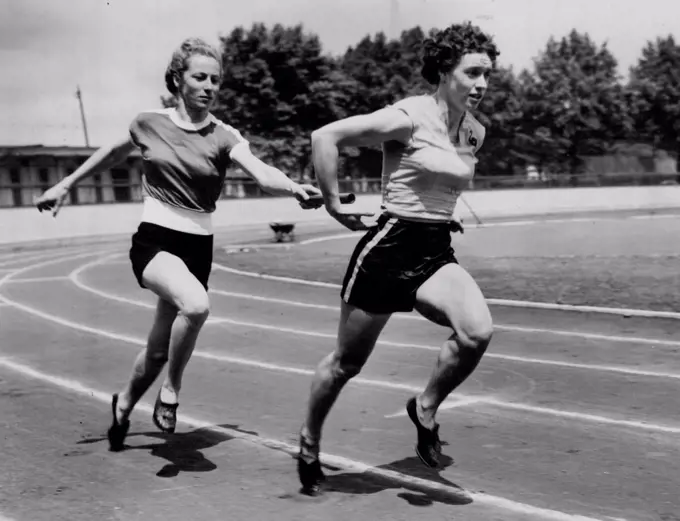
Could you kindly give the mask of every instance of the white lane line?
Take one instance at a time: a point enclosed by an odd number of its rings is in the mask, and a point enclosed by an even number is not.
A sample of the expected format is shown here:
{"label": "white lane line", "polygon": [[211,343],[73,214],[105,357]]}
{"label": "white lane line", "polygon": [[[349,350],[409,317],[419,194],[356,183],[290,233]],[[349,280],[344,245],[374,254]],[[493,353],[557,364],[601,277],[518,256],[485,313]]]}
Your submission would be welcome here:
{"label": "white lane line", "polygon": [[52,256],[47,260],[15,269],[3,275],[0,279],[0,287],[19,279],[17,279],[18,276],[24,273],[47,266],[80,259],[104,254],[106,252],[100,251],[91,251],[87,253],[72,254]]}
{"label": "white lane line", "polygon": [[508,325],[499,325],[494,327],[501,331],[528,333],[550,334],[556,336],[561,336],[581,338],[591,340],[600,340],[610,342],[664,346],[680,347],[680,341],[675,340],[659,339],[640,337],[612,335],[553,329]]}
{"label": "white lane line", "polygon": [[23,263],[24,262],[29,262],[37,260],[44,259],[45,257],[45,252],[37,255],[33,254],[34,255],[28,255],[20,258],[16,258],[8,260],[4,260],[0,263],[0,267],[5,267]]}
{"label": "white lane line", "polygon": [[[602,216],[562,218],[550,218],[550,215],[545,219],[527,219],[508,221],[492,221],[484,224],[468,223],[463,224],[465,229],[472,229],[521,226],[532,225],[559,224],[585,222],[607,222],[630,219],[656,219],[679,218],[679,215],[667,214],[663,215],[646,215],[615,217],[616,216]],[[297,243],[300,246],[335,240],[342,240],[361,236],[361,232],[352,232],[350,233],[339,233],[303,240]]]}
{"label": "white lane line", "polygon": [[[488,298],[487,303],[500,306],[535,309],[567,311],[618,315],[623,316],[632,316],[648,318],[657,318],[680,319],[680,312],[671,312],[624,308],[617,308],[561,304]],[[213,268],[222,271],[236,275],[273,281],[333,289],[340,289],[341,285],[333,283],[314,281],[290,277],[283,277],[235,269],[218,263],[213,263]]]}
{"label": "white lane line", "polygon": [[595,422],[605,424],[672,434],[680,434],[680,427],[660,425],[642,421],[621,420],[583,413],[568,411],[517,403],[503,401],[493,398],[481,400],[484,405],[496,406],[505,409],[528,412],[528,413],[549,415],[565,419],[577,420],[587,422]]}
{"label": "white lane line", "polygon": [[[548,334],[559,336],[563,336],[623,343],[629,343],[653,345],[662,345],[680,347],[680,341],[674,340],[657,339],[638,337],[621,336],[543,328],[495,324],[494,329],[501,331]],[[312,309],[319,309],[339,313],[339,307],[335,306],[309,303],[276,298],[253,295],[216,289],[211,289],[210,293],[232,298],[237,298]],[[415,320],[429,323],[430,322],[419,314],[393,314],[394,319]]]}
{"label": "white lane line", "polygon": [[615,308],[594,306],[561,304],[501,299],[487,299],[488,304],[509,307],[547,310],[568,311],[583,313],[588,313],[607,314],[628,317],[652,318],[671,319],[676,320],[680,319],[680,312],[660,311],[629,308]]}
{"label": "white lane line", "polygon": [[[531,358],[491,353],[486,353],[484,357],[511,361],[515,362],[536,364],[594,371],[618,373],[630,375],[663,378],[680,379],[680,374],[642,370],[615,366],[607,366],[592,364],[584,364]],[[267,330],[296,335],[330,339],[336,339],[336,335],[332,334],[298,329],[236,320],[216,316],[213,323],[223,323],[241,327]],[[384,345],[392,347],[418,349],[438,352],[441,348],[427,345],[411,343],[404,343],[385,340],[379,340],[376,345]]]}
{"label": "white lane line", "polygon": [[30,283],[51,282],[57,281],[61,281],[70,280],[65,276],[53,276],[49,277],[45,277],[25,278],[13,278],[5,282],[5,284]]}
{"label": "white lane line", "polygon": [[232,298],[236,298],[261,302],[279,304],[310,309],[321,309],[327,311],[339,312],[339,307],[335,306],[296,301],[255,295],[210,288],[210,293]]}
{"label": "white lane line", "polygon": [[[5,253],[0,255],[0,261],[4,264],[14,261],[20,262],[24,258],[30,258],[38,256],[40,258],[44,258],[54,252],[54,249],[47,249],[45,250],[33,250]],[[73,246],[68,248],[58,248],[57,251],[64,253],[70,253],[79,250],[83,250],[82,246],[79,247]]]}
{"label": "white lane line", "polygon": [[[420,478],[389,469],[375,467],[363,462],[337,455],[321,453],[321,461],[326,464],[347,471],[367,474],[391,481],[407,489],[412,489],[435,493],[442,493],[466,503],[475,503],[529,516],[535,516],[548,521],[601,521],[596,518],[567,513],[535,506],[488,494],[464,490],[457,487]],[[111,400],[111,394],[87,386],[79,381],[49,374],[5,357],[0,357],[0,365],[26,377],[38,380],[62,389],[88,397],[108,405]],[[264,437],[216,425],[211,422],[182,413],[178,419],[180,423],[190,427],[204,429],[235,438],[260,446],[279,451],[295,457],[299,450],[297,446],[278,440]],[[151,414],[154,408],[148,403],[140,402],[135,409]]]}
{"label": "white lane line", "polygon": [[303,240],[297,244],[301,246],[312,244],[329,241],[346,239],[351,238],[357,238],[357,239],[361,237],[361,232],[356,232],[352,233],[344,233],[324,236]]}
{"label": "white lane line", "polygon": [[[486,353],[484,357],[492,358],[515,362],[560,367],[580,370],[604,372],[616,373],[625,375],[680,380],[680,374],[661,371],[656,371],[632,368],[623,366],[617,366],[594,364],[589,364],[533,358],[509,355],[504,355],[492,353]],[[433,350],[438,350],[438,348],[429,348]]]}
{"label": "white lane line", "polygon": [[268,243],[234,244],[231,243],[226,246],[219,248],[227,253],[243,252],[241,251],[264,249],[290,249],[293,247],[292,243]]}
{"label": "white lane line", "polygon": [[0,262],[3,262],[24,256],[29,256],[33,255],[36,251],[21,251],[17,252],[12,252],[4,253],[0,254]]}
{"label": "white lane line", "polygon": [[[104,254],[106,251],[91,251],[88,253],[73,254],[52,256],[47,260],[37,263],[25,266],[7,273],[0,277],[0,288],[5,285],[19,279],[16,278],[22,274],[36,269],[61,263]],[[8,303],[5,299],[4,303]]]}
{"label": "white lane line", "polygon": [[[125,304],[132,305],[149,309],[156,309],[156,305],[139,300],[131,299],[106,292],[99,290],[88,285],[81,280],[80,276],[83,272],[100,265],[107,264],[121,255],[119,254],[112,254],[112,255],[81,265],[70,273],[66,278],[72,282],[77,287],[82,290],[106,299],[119,302]],[[209,317],[207,323],[211,324],[220,323],[222,319]]]}
{"label": "white lane line", "polygon": [[[653,430],[664,433],[671,432],[680,432],[680,427],[676,427],[650,423],[624,421],[600,416],[532,406],[503,401],[489,396],[479,396],[480,403],[488,403],[501,407],[532,412],[549,414],[553,416],[572,418],[578,418],[592,422],[631,427],[641,426],[646,430]],[[139,346],[145,345],[145,339],[119,334],[87,326],[64,319],[12,300],[0,294],[0,302],[4,302],[16,308],[44,319],[67,327]],[[230,363],[285,373],[303,375],[310,375],[314,372],[310,369],[292,367],[235,357],[227,356],[199,351],[195,351],[194,356]],[[407,384],[402,384],[377,380],[370,380],[363,378],[355,378],[353,383],[414,392],[419,392],[420,388]],[[279,331],[282,329],[273,326],[269,329]],[[461,397],[465,395],[457,395]]]}
{"label": "white lane line", "polygon": [[[313,376],[315,372],[313,369],[280,365],[272,363],[258,361],[250,359],[219,354],[202,350],[193,352],[195,355],[206,359],[226,363],[240,365],[275,372],[280,372],[302,376]],[[419,393],[423,391],[423,387],[416,385],[362,377],[359,376],[352,379],[348,385],[359,385],[397,391],[403,391],[411,393]],[[461,406],[467,403],[473,403],[484,401],[486,398],[477,398],[457,393],[457,400],[466,401]]]}
{"label": "white lane line", "polygon": [[[526,363],[582,370],[616,373],[621,374],[654,378],[663,378],[680,380],[680,374],[661,371],[655,371],[618,366],[579,363],[491,353],[485,353],[485,358],[504,360],[519,363]],[[224,317],[215,316],[208,319],[209,324],[229,324],[235,326],[275,331],[295,335],[307,336],[332,340],[336,339],[336,335],[334,334],[271,325],[253,322],[247,322],[235,320]],[[107,258],[94,261],[81,266],[72,272],[68,277],[78,288],[106,299],[149,309],[155,309],[154,305],[141,301],[123,297],[96,289],[82,282],[79,277],[82,272],[90,268],[108,262]],[[379,340],[377,344],[393,347],[411,349],[416,349],[439,352],[440,347],[411,343],[403,343],[384,340]],[[634,338],[630,340],[635,344],[639,340],[648,340]],[[255,297],[254,300],[265,300],[265,297]],[[231,292],[215,291],[219,294],[226,294]],[[300,303],[305,307],[314,307],[314,306]],[[279,299],[275,299],[279,302],[289,302]],[[660,341],[661,344],[671,341]],[[328,305],[329,309],[336,309]],[[679,345],[673,343],[669,345]]]}
{"label": "white lane line", "polygon": [[236,269],[221,265],[217,263],[213,263],[213,268],[219,270],[238,275],[275,281],[299,284],[316,287],[320,287],[334,289],[339,289],[342,287],[337,284],[324,282],[307,280],[288,277],[275,276],[271,275],[245,271]]}
{"label": "white lane line", "polygon": [[[121,334],[88,326],[44,312],[32,307],[12,300],[0,294],[0,301],[15,308],[43,319],[76,330],[142,347],[146,345],[146,339]],[[219,354],[202,350],[196,350],[192,355],[200,358],[277,372],[281,372],[303,376],[311,376],[315,373],[313,369],[286,366],[249,359]],[[355,384],[375,387],[398,391],[406,391],[414,393],[422,392],[422,387],[413,385],[382,380],[357,377],[352,380]],[[129,304],[140,304],[122,297],[119,301]],[[151,305],[143,304],[144,307],[155,308]]]}
{"label": "white lane line", "polygon": [[[65,256],[75,255],[89,251],[91,252],[92,248],[79,247],[77,248],[73,248],[67,251],[58,250],[57,252],[46,253],[48,252],[32,252],[28,255],[22,257],[9,260],[3,259],[0,263],[0,267],[2,267],[30,262],[39,261],[48,257]],[[12,269],[22,268],[22,266],[12,267]]]}

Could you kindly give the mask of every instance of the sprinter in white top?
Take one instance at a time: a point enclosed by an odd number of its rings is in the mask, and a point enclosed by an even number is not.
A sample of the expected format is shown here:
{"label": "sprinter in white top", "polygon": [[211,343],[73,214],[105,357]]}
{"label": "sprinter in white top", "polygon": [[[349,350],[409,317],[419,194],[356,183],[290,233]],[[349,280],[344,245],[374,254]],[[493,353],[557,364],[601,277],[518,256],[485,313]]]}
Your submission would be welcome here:
{"label": "sprinter in white top", "polygon": [[[320,440],[324,421],[343,386],[362,369],[391,314],[415,309],[432,321],[451,329],[451,336],[443,345],[429,382],[423,393],[408,400],[407,411],[417,430],[416,452],[427,466],[438,467],[441,450],[435,413],[443,400],[472,373],[489,344],[492,334],[492,319],[484,297],[475,281],[457,262],[451,244],[451,231],[457,228],[453,216],[457,199],[474,175],[477,154],[485,138],[485,129],[470,113],[482,99],[499,51],[491,39],[477,27],[468,23],[452,26],[425,40],[422,75],[434,88],[432,94],[410,97],[370,114],[351,117],[328,125],[314,132],[312,138],[313,162],[328,212],[339,222],[351,230],[368,230],[355,248],[346,271],[341,293],[341,312],[337,347],[318,366],[313,382],[305,419],[301,429],[298,473],[305,493],[318,494],[324,478],[319,461]],[[369,228],[361,219],[366,215],[340,205],[337,176],[338,148],[345,146],[366,146],[382,144],[383,152],[382,186],[383,190],[382,213],[376,225]]]}

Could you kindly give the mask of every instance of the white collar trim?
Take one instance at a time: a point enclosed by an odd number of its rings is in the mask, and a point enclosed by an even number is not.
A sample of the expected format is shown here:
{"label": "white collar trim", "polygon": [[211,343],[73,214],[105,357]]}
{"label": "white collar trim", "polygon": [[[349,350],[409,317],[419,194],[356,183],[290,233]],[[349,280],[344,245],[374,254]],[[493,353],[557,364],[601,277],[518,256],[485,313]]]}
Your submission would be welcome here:
{"label": "white collar trim", "polygon": [[166,114],[167,114],[172,122],[180,128],[186,130],[190,130],[195,131],[200,130],[205,127],[216,121],[213,115],[209,114],[205,119],[197,123],[193,123],[189,121],[184,121],[178,114],[176,108],[170,108],[159,111]]}

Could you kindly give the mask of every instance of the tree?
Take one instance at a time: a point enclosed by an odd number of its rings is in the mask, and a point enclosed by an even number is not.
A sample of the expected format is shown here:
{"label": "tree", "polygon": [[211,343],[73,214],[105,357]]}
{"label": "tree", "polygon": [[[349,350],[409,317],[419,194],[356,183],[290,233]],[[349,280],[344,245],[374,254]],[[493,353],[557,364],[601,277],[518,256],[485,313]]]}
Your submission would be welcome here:
{"label": "tree", "polygon": [[477,171],[483,175],[513,175],[514,167],[526,163],[526,155],[524,151],[527,147],[527,138],[522,133],[522,124],[524,112],[524,94],[522,86],[512,68],[498,67],[491,75],[487,92],[475,115],[486,128],[486,139],[479,156]]}
{"label": "tree", "polygon": [[426,85],[420,74],[420,44],[425,36],[420,26],[402,32],[400,39],[388,40],[383,32],[378,32],[374,37],[366,36],[354,47],[349,47],[342,58],[342,70],[358,83],[358,88],[353,94],[350,109],[355,114],[364,114],[379,110],[405,96],[416,92]]}
{"label": "tree", "polygon": [[300,174],[309,169],[310,135],[313,130],[345,115],[349,94],[355,87],[341,71],[337,60],[323,54],[319,39],[315,34],[306,33],[301,25],[287,28],[277,24],[270,31],[264,24],[255,24],[248,32],[239,26],[221,40],[224,75],[219,94],[215,115],[241,131],[251,142],[254,148],[263,159],[295,174]]}
{"label": "tree", "polygon": [[[388,40],[384,32],[378,32],[373,36],[367,35],[355,46],[348,48],[341,60],[343,72],[354,81],[354,88],[350,93],[347,111],[350,115],[368,114],[385,107],[407,96],[431,90],[420,74],[420,45],[425,35],[419,26],[402,32],[399,39]],[[359,171],[368,177],[379,177],[381,172],[381,147],[374,146],[347,150],[343,152],[348,170]]]}
{"label": "tree", "polygon": [[598,47],[589,37],[574,30],[560,41],[550,38],[545,50],[534,62],[534,72],[524,76],[526,99],[525,115],[523,125],[524,134],[531,136],[535,161],[539,164],[574,173],[579,169],[582,156],[604,154],[612,144],[628,135],[633,122],[627,110],[624,90],[617,73],[617,62],[605,44]]}
{"label": "tree", "polygon": [[631,69],[631,77],[628,86],[628,96],[637,136],[657,147],[665,148],[680,155],[680,47],[674,40],[672,35],[665,38],[659,38],[654,42],[648,42],[636,66]]}

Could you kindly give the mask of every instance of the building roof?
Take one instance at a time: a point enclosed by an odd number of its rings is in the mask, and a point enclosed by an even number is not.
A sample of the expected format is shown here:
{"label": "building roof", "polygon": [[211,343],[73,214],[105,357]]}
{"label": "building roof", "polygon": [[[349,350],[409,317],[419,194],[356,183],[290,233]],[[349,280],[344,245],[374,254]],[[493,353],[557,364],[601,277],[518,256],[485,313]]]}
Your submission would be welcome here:
{"label": "building roof", "polygon": [[[0,158],[5,157],[90,157],[99,147],[73,146],[47,146],[38,144],[36,145],[6,146],[0,145]],[[139,151],[134,150],[131,155],[133,157],[140,157]]]}
{"label": "building roof", "polygon": [[[0,160],[4,158],[14,158],[18,157],[29,158],[47,157],[50,158],[72,158],[76,157],[81,158],[87,158],[97,151],[99,147],[73,146],[47,146],[39,144],[35,145],[9,146],[0,146]],[[227,179],[251,179],[238,168],[232,168],[227,169],[226,176]],[[140,152],[136,149],[129,155],[134,158],[141,158]]]}

